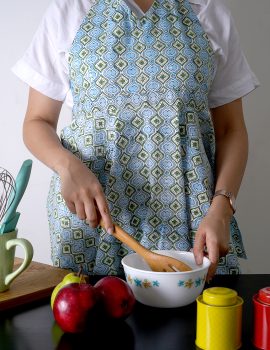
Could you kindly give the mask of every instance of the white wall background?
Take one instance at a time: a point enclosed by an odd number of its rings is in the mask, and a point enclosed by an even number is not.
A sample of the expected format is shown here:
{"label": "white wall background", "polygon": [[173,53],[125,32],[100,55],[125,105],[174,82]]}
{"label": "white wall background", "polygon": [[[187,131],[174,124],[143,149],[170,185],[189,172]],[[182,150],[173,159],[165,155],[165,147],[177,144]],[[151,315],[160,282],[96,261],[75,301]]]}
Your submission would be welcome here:
{"label": "white wall background", "polygon": [[[238,207],[236,217],[240,226],[248,255],[248,261],[241,261],[244,273],[270,273],[269,257],[270,237],[269,227],[270,171],[270,158],[269,154],[270,146],[270,119],[269,112],[270,70],[269,66],[270,48],[270,0],[228,0],[240,34],[243,49],[252,68],[261,83],[260,87],[244,99],[245,117],[249,134],[250,150],[247,168],[237,202]],[[0,103],[1,107],[0,126],[0,166],[9,170],[15,178],[23,161],[29,158],[33,160],[33,168],[28,186],[18,209],[22,213],[18,224],[19,236],[30,240],[34,248],[34,260],[45,263],[51,264],[50,255],[50,245],[46,211],[46,200],[51,171],[31,155],[23,144],[22,137],[22,124],[27,102],[28,88],[11,73],[10,68],[23,53],[29,44],[44,11],[51,0],[22,0],[2,1],[0,16]],[[69,121],[70,111],[64,106],[60,116],[59,130]],[[22,252],[18,250],[16,255],[21,256]]]}

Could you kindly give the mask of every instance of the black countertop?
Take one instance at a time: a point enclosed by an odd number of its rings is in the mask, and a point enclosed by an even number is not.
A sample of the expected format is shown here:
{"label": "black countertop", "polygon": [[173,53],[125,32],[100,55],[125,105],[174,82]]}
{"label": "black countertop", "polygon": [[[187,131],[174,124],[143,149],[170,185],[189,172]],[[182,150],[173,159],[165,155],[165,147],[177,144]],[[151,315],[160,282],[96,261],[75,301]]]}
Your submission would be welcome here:
{"label": "black countertop", "polygon": [[[0,314],[0,350],[64,350],[97,349],[137,350],[191,350],[196,349],[195,343],[196,333],[196,302],[184,307],[171,309],[164,309],[154,308],[137,303],[134,312],[124,321],[119,322],[115,321],[109,324],[97,325],[80,335],[62,334],[55,323],[48,299],[44,301],[22,308]],[[260,289],[270,285],[270,274],[248,275],[225,275],[215,276],[210,284],[206,284],[205,288],[216,286],[221,286],[235,289],[244,300],[243,311],[242,340],[242,350],[250,350],[255,349],[252,344],[253,316],[252,296]],[[93,277],[89,283],[94,284],[99,277]]]}

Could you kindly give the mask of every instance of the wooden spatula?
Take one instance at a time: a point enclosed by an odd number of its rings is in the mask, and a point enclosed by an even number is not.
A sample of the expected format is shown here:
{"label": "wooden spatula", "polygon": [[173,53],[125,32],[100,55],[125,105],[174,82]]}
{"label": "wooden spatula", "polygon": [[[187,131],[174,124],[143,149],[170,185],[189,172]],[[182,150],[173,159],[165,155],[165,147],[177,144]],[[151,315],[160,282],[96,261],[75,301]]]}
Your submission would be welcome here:
{"label": "wooden spatula", "polygon": [[[149,250],[144,247],[136,240],[125,231],[121,227],[114,223],[114,231],[113,235],[119,240],[128,246],[133,250],[143,257],[149,266],[153,271],[164,272],[186,271],[190,271],[193,269],[185,263],[177,259],[167,256],[156,253]],[[101,218],[100,222],[100,226],[105,229],[103,220]]]}

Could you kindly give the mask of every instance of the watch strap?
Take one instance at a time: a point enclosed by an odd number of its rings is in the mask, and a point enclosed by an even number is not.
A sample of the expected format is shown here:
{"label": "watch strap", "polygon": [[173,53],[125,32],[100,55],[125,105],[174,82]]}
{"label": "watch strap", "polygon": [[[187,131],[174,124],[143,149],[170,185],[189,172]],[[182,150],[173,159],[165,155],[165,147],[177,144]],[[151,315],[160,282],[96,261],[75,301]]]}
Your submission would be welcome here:
{"label": "watch strap", "polygon": [[215,198],[217,196],[222,195],[229,199],[229,202],[232,209],[233,213],[234,214],[236,210],[236,201],[234,195],[232,194],[233,193],[224,189],[220,189],[222,190],[218,190],[214,193],[213,198]]}

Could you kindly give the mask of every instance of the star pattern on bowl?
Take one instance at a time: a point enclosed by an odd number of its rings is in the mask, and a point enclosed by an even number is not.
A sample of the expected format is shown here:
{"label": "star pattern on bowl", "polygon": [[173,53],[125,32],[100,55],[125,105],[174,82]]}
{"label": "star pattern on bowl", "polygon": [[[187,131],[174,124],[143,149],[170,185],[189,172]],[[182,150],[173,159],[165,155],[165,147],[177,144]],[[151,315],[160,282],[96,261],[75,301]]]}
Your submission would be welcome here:
{"label": "star pattern on bowl", "polygon": [[[153,287],[159,287],[161,283],[157,280],[141,279],[132,276],[128,274],[127,276],[127,280],[130,284],[134,284],[137,287],[145,288],[145,289]],[[177,284],[180,287],[188,288],[188,289],[201,287],[200,286],[205,282],[206,276],[205,274],[202,278],[198,278],[194,280],[193,279],[183,280],[179,280]]]}

